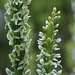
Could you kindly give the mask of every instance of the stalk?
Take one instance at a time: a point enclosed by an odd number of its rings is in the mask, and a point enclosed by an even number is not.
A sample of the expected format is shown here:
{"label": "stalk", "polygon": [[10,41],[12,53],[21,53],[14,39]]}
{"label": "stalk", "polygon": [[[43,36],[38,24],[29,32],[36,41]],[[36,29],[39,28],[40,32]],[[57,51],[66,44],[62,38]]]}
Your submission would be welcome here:
{"label": "stalk", "polygon": [[46,26],[44,26],[42,27],[44,31],[45,32],[39,32],[39,35],[40,37],[38,41],[38,47],[40,51],[41,51],[39,55],[37,55],[37,61],[36,59],[37,63],[38,69],[36,70],[38,74],[39,75],[60,75],[62,72],[62,70],[58,69],[58,66],[62,68],[61,64],[60,66],[61,60],[58,59],[61,57],[60,53],[56,53],[57,50],[59,50],[61,49],[57,47],[59,42],[61,42],[61,38],[57,38],[57,40],[55,37],[57,33],[59,30],[57,29],[59,25],[58,23],[56,24],[57,19],[60,19],[61,15],[60,17],[60,11],[56,12],[56,7],[54,7],[52,12],[52,17],[49,16],[47,21],[46,19]]}
{"label": "stalk", "polygon": [[9,57],[12,64],[11,69],[12,67],[12,72],[11,70],[7,68],[5,69],[7,74],[10,75],[31,75],[31,71],[29,67],[30,61],[29,50],[32,38],[31,40],[29,37],[30,31],[31,31],[29,23],[28,25],[29,16],[30,18],[29,13],[28,6],[31,2],[31,0],[7,0],[9,1],[5,4],[6,14],[5,12],[5,17],[4,17],[6,22],[5,29],[7,28],[8,29],[7,38],[9,41],[9,46],[12,46],[12,53],[9,54]]}

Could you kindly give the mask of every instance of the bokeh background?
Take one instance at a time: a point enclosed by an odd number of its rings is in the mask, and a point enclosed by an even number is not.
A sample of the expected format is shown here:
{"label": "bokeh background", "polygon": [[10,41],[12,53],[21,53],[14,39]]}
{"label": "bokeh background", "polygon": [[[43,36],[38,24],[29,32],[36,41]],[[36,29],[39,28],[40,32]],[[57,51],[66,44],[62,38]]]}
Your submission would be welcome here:
{"label": "bokeh background", "polygon": [[[62,63],[63,69],[62,67],[63,71],[62,75],[75,75],[75,57],[74,59],[75,55],[75,47],[74,49],[75,44],[74,42],[75,36],[73,39],[74,31],[75,33],[74,24],[74,14],[72,5],[74,5],[75,5],[75,4],[73,4],[74,2],[72,4],[71,0],[32,0],[32,2],[29,6],[30,13],[31,17],[29,20],[29,24],[31,25],[32,32],[31,30],[31,38],[33,39],[32,44],[30,50],[30,55],[33,57],[31,62],[31,66],[30,66],[32,70],[32,75],[37,75],[36,72],[36,63],[35,58],[36,60],[36,54],[38,54],[40,52],[37,46],[37,42],[36,39],[37,41],[39,37],[38,36],[39,31],[43,31],[42,28],[43,25],[45,25],[45,21],[46,21],[49,15],[51,15],[51,10],[52,12],[53,7],[57,7],[58,8],[56,9],[61,11],[61,19],[59,21],[60,25],[59,27],[59,31],[57,37],[61,37],[62,38],[62,42],[59,45],[60,49],[61,48],[60,52],[62,57],[61,59],[62,61],[61,65]],[[8,54],[11,53],[12,49],[11,51],[11,47],[9,47],[7,37],[6,39],[7,30],[4,29],[5,22],[4,19],[4,15],[5,11],[4,4],[8,1],[6,0],[0,0],[0,75],[6,75],[5,70],[6,67],[10,67],[9,68],[11,67],[10,59],[9,61]]]}

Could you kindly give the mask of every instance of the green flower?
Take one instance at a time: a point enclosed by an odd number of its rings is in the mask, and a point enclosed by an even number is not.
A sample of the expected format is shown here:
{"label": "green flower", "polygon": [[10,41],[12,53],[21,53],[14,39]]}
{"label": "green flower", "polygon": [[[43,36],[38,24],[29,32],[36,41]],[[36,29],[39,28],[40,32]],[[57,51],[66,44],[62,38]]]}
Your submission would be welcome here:
{"label": "green flower", "polygon": [[19,16],[18,14],[14,14],[12,20],[13,21],[15,21],[15,25],[19,24],[18,23],[18,20],[22,20]]}
{"label": "green flower", "polygon": [[22,1],[18,0],[14,0],[13,3],[15,3],[17,6],[19,3],[22,4]]}

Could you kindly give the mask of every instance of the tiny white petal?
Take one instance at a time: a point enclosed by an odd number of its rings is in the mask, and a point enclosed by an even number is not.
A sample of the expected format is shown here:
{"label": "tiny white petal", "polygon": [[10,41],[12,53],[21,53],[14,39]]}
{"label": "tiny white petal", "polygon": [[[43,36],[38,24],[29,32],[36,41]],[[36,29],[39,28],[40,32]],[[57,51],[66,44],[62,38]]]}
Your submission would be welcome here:
{"label": "tiny white petal", "polygon": [[60,50],[60,48],[56,48],[53,50]]}
{"label": "tiny white petal", "polygon": [[57,59],[53,59],[55,61],[59,61]]}

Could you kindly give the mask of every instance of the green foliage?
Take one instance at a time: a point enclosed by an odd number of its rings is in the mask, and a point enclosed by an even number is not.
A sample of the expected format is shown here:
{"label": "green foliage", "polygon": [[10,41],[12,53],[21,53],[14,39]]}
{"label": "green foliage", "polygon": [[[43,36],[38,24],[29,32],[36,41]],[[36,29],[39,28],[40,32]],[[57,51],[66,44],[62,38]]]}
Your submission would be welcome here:
{"label": "green foliage", "polygon": [[[28,16],[29,14],[28,6],[31,2],[31,0],[24,0],[26,1],[22,0],[8,0],[8,1],[5,5],[6,12],[5,14],[6,16],[4,17],[6,22],[5,29],[8,27],[7,39],[9,40],[9,45],[12,46],[13,50],[12,49],[12,53],[9,54],[9,57],[12,64],[12,67],[13,71],[12,71],[7,68],[6,69],[6,73],[9,75],[31,75],[31,71],[29,67],[30,63],[29,49],[30,45],[32,39],[29,38],[29,34],[31,30],[29,24],[27,22],[30,16]],[[9,20],[7,16],[7,14],[9,16]]]}
{"label": "green foliage", "polygon": [[60,48],[57,48],[59,42],[61,42],[61,38],[59,38],[55,39],[55,37],[57,33],[59,30],[57,29],[59,25],[58,23],[56,24],[57,19],[60,19],[61,15],[60,17],[60,11],[56,12],[56,7],[54,7],[52,12],[52,17],[49,16],[47,21],[46,19],[46,26],[44,26],[42,27],[44,31],[45,32],[39,32],[39,36],[42,38],[39,38],[38,43],[38,47],[41,51],[39,55],[37,55],[37,60],[35,61],[38,61],[38,65],[37,63],[38,69],[36,70],[38,74],[39,75],[60,75],[62,72],[62,70],[57,71],[57,67],[60,66],[62,69],[62,66],[60,64],[61,62],[62,61],[57,59],[61,57],[60,53],[54,53],[58,50],[60,50]]}

